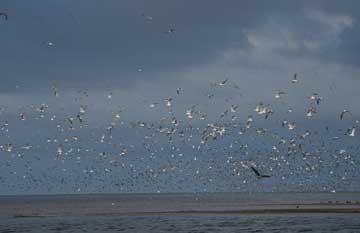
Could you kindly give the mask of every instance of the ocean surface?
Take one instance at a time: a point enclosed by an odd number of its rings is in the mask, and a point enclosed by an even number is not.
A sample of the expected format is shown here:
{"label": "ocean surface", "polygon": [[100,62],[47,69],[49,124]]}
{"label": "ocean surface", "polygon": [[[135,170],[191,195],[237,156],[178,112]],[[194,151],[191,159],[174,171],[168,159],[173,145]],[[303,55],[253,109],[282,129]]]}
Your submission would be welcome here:
{"label": "ocean surface", "polygon": [[360,233],[360,193],[216,193],[203,193],[199,194],[112,194],[68,195],[0,196],[0,233],[21,232],[141,232],[191,232],[196,233],[207,232],[333,232]]}

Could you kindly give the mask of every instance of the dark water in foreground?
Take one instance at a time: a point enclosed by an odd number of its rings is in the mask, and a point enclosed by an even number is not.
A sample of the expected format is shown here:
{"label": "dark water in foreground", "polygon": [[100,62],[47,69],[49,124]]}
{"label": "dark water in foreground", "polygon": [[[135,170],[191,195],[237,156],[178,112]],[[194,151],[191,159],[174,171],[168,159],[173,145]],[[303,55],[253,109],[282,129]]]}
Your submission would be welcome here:
{"label": "dark water in foreground", "polygon": [[228,232],[313,232],[317,233],[321,232],[360,233],[360,193],[252,193],[201,193],[199,194],[112,194],[78,195],[17,196],[0,196],[0,233],[23,232],[49,233],[54,232],[123,232],[127,233],[168,232],[191,232],[195,233]]}
{"label": "dark water in foreground", "polygon": [[30,219],[12,220],[1,221],[0,228],[0,232],[4,233],[17,232],[32,232],[36,233],[40,232],[44,233],[51,232],[110,232],[143,233],[152,232],[156,233],[167,232],[186,232],[201,233],[222,232],[226,233],[235,232],[239,233],[256,232],[273,233],[278,232],[290,232],[294,233],[299,232],[321,232],[356,233],[360,232],[360,215],[356,214],[295,214],[266,215],[262,214],[260,215],[166,215],[101,217],[61,217],[46,219]]}

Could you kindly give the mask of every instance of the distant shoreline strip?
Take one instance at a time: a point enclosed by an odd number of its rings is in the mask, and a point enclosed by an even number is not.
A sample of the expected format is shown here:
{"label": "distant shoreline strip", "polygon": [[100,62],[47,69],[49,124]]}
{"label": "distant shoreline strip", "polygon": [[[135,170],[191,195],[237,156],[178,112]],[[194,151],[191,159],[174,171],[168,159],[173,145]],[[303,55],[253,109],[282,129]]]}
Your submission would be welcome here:
{"label": "distant shoreline strip", "polygon": [[194,210],[172,211],[159,211],[149,212],[143,211],[145,212],[110,213],[90,213],[84,215],[88,216],[96,216],[119,215],[155,215],[160,214],[158,215],[177,214],[234,214],[275,214],[298,213],[349,213],[360,214],[360,208],[327,208],[325,209],[256,209],[248,210],[250,209],[244,210]]}
{"label": "distant shoreline strip", "polygon": [[[195,210],[155,211],[143,211],[129,212],[93,213],[75,213],[70,215],[81,216],[100,216],[104,217],[115,216],[135,216],[144,215],[142,216],[151,215],[197,215],[236,215],[259,214],[297,214],[312,213],[317,214],[333,213],[356,214],[360,214],[360,208],[302,208],[292,209],[255,209],[233,210]],[[43,218],[65,216],[69,216],[69,212],[66,215],[61,213],[41,214],[33,213],[35,214],[16,214],[12,216],[15,218]]]}

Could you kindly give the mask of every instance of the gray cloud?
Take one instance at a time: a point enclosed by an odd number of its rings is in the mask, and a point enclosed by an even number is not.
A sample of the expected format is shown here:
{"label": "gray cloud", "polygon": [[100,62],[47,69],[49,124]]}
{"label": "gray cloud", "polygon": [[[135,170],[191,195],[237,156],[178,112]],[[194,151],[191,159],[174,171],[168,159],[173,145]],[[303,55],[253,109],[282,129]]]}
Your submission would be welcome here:
{"label": "gray cloud", "polygon": [[[9,11],[10,21],[0,23],[5,36],[1,38],[2,54],[6,59],[2,64],[3,91],[9,90],[18,83],[33,88],[39,85],[49,85],[53,81],[61,82],[65,86],[92,88],[99,86],[103,88],[115,84],[122,88],[126,88],[140,80],[158,82],[163,80],[160,76],[164,76],[174,71],[180,71],[190,66],[207,64],[217,59],[219,51],[231,49],[242,49],[254,46],[249,39],[249,33],[255,36],[264,36],[258,33],[266,33],[268,39],[284,45],[283,39],[288,39],[296,48],[273,48],[284,56],[309,56],[318,59],[332,59],[339,62],[344,61],[356,65],[357,53],[353,52],[358,40],[352,39],[358,26],[356,12],[350,11],[350,2],[338,4],[307,1],[292,3],[281,1],[275,4],[264,1],[227,1],[223,2],[213,1],[184,1],[180,2],[158,1],[149,3],[145,1],[108,1],[103,3],[93,0],[74,3],[67,1],[40,1],[35,4],[13,1],[5,1],[3,9]],[[342,22],[336,22],[336,17],[350,17],[354,24],[349,28]],[[163,33],[173,27],[177,31],[172,35]],[[136,71],[141,67],[147,75],[139,75]],[[142,17],[142,13],[153,18],[151,22]],[[321,51],[311,51],[321,43]],[[55,46],[45,46],[50,40]],[[334,12],[337,5],[340,13]],[[311,18],[307,14],[309,9]],[[329,12],[324,11],[327,7]]]}

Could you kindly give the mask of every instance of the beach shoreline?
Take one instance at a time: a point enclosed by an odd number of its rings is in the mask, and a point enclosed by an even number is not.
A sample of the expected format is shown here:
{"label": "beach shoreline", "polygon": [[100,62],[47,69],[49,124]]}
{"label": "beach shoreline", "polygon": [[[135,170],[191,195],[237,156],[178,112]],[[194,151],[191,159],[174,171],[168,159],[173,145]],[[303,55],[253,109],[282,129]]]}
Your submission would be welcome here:
{"label": "beach shoreline", "polygon": [[123,232],[127,233],[148,232],[255,232],[341,232],[359,232],[360,226],[360,193],[219,193],[174,193],[172,194],[97,194],[61,195],[5,196],[0,197],[0,232],[24,232],[28,233],[44,232],[48,233],[57,232]]}
{"label": "beach shoreline", "polygon": [[0,197],[0,218],[41,218],[65,216],[107,216],[140,215],[180,215],[229,214],[233,215],[244,214],[291,214],[318,213],[343,213],[360,214],[360,193],[337,193],[333,194],[323,193],[256,193],[250,195],[246,193],[202,193],[190,194],[186,194],[99,194],[77,195],[11,196],[4,196]]}

